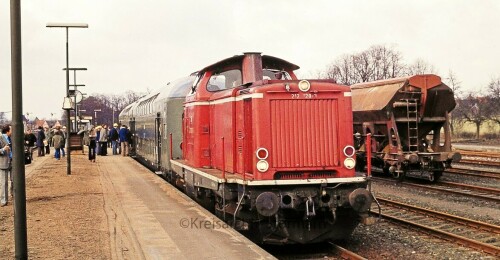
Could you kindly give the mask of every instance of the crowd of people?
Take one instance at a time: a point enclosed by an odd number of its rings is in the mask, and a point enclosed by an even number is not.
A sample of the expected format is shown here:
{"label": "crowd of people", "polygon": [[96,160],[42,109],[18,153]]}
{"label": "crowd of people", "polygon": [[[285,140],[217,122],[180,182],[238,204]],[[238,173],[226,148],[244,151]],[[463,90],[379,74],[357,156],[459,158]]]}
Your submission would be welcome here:
{"label": "crowd of people", "polygon": [[119,126],[116,122],[109,130],[107,124],[105,124],[94,127],[92,126],[89,130],[84,133],[84,144],[89,147],[88,157],[90,161],[95,162],[96,154],[102,156],[106,156],[107,152],[108,144],[111,144],[112,151],[112,155],[117,155],[128,156],[129,152],[129,146],[131,142],[132,138],[131,133],[126,125]]}
{"label": "crowd of people", "polygon": [[36,130],[36,134],[30,129],[26,130],[24,138],[26,151],[27,151],[32,159],[33,155],[33,152],[36,148],[38,152],[38,158],[50,154],[50,147],[54,147],[55,150],[54,157],[57,161],[61,158],[61,154],[64,158],[65,154],[65,144],[67,136],[65,127],[57,126],[52,128],[39,126]]}
{"label": "crowd of people", "polygon": [[[132,135],[127,126],[115,123],[112,128],[108,129],[107,125],[93,126],[88,131],[83,131],[84,135],[83,141],[89,148],[89,160],[95,163],[96,155],[107,156],[108,143],[111,145],[113,155],[129,156],[129,146],[132,141]],[[66,155],[65,146],[68,137],[65,127],[55,126],[52,128],[39,126],[34,132],[30,129],[26,130],[24,137],[25,151],[28,155],[30,162],[33,158],[33,153],[36,149],[39,157],[50,155],[50,147],[54,147],[54,159],[59,160]],[[13,196],[13,191],[11,167],[12,163],[12,149],[11,134],[12,130],[10,125],[1,126],[0,145],[0,206],[4,206],[8,204],[9,192],[11,197]]]}

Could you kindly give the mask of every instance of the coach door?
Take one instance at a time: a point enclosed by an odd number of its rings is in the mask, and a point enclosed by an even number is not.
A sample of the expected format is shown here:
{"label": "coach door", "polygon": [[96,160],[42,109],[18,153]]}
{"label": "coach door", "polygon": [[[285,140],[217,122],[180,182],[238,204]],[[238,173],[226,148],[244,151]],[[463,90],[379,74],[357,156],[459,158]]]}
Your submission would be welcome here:
{"label": "coach door", "polygon": [[132,154],[130,155],[135,156],[135,154],[136,148],[135,150],[137,140],[136,139],[136,126],[135,118],[131,118],[131,119],[129,122],[130,129],[129,130],[131,134],[130,142],[129,144],[131,148],[129,154]]}
{"label": "coach door", "polygon": [[162,127],[160,113],[157,113],[155,120],[155,147],[154,152],[155,156],[155,160],[157,168],[160,169],[161,167],[161,145],[162,147],[161,139],[162,141],[161,134],[161,125]]}

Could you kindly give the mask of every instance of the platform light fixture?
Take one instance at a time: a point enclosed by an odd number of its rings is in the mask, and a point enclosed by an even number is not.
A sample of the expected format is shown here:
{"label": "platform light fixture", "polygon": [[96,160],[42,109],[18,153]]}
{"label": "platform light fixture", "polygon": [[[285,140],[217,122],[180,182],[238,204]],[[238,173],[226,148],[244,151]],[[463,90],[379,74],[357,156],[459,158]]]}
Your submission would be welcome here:
{"label": "platform light fixture", "polygon": [[[69,91],[69,43],[68,39],[70,34],[68,33],[70,28],[88,28],[88,24],[84,23],[47,23],[46,26],[48,28],[66,28],[66,69],[65,67],[66,73],[66,99],[67,98],[70,98]],[[68,148],[67,159],[67,175],[71,175],[71,149],[69,140],[69,136],[71,127],[70,110],[72,109],[66,109],[66,117],[67,121],[66,124],[66,128],[68,132],[68,138],[66,138],[66,147]],[[65,103],[67,102],[65,98]]]}

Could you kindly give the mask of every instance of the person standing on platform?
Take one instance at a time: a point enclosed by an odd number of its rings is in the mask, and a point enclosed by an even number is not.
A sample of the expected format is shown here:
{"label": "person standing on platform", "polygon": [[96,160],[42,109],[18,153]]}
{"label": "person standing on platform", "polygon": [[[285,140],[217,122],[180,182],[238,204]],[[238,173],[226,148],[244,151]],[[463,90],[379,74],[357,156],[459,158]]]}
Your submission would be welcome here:
{"label": "person standing on platform", "polygon": [[26,132],[24,139],[25,140],[25,144],[28,148],[28,150],[30,154],[31,159],[33,160],[33,150],[36,145],[37,139],[35,135],[33,134],[31,129],[28,129]]}
{"label": "person standing on platform", "polygon": [[96,132],[94,127],[92,127],[89,131],[88,135],[89,141],[89,160],[93,162],[95,162],[96,154]]}
{"label": "person standing on platform", "polygon": [[61,155],[60,153],[61,145],[63,141],[62,135],[60,131],[56,129],[55,131],[54,129],[54,134],[52,138],[53,145],[55,149],[55,154],[54,156],[56,160],[60,160]]}
{"label": "person standing on platform", "polygon": [[128,140],[129,130],[128,130],[126,125],[122,125],[119,131],[119,139],[121,146],[121,152],[122,156],[127,156],[128,154],[129,143]]}
{"label": "person standing on platform", "polygon": [[101,130],[100,133],[99,141],[100,147],[100,155],[102,156],[106,156],[107,154],[107,150],[108,132],[107,125],[103,125]]}
{"label": "person standing on platform", "polygon": [[100,126],[96,126],[95,131],[96,131],[96,135],[95,139],[96,143],[96,154],[100,154],[100,148],[101,148],[99,144],[101,129],[103,128]]}
{"label": "person standing on platform", "polygon": [[62,139],[61,146],[61,151],[62,157],[65,157],[65,147],[67,135],[66,131],[66,127],[64,126],[61,131],[61,135],[63,140]]}
{"label": "person standing on platform", "polygon": [[[9,181],[8,180],[11,169],[12,149],[10,137],[11,135],[11,129],[10,125],[6,125],[2,127],[2,134],[0,137],[0,206],[6,206],[8,202]],[[11,176],[11,182],[12,178]],[[12,186],[12,181],[11,185]]]}
{"label": "person standing on platform", "polygon": [[44,141],[46,138],[44,131],[42,126],[39,126],[38,129],[37,138],[38,156],[39,157],[44,156],[45,154],[45,148]]}
{"label": "person standing on platform", "polygon": [[118,124],[116,123],[114,123],[113,128],[111,128],[109,132],[109,136],[111,141],[112,147],[112,154],[117,156],[119,147],[118,148],[119,141]]}
{"label": "person standing on platform", "polygon": [[45,136],[47,141],[48,142],[44,143],[45,147],[45,154],[50,154],[50,144],[52,144],[52,139],[53,133],[51,128],[46,127],[44,133],[45,131]]}

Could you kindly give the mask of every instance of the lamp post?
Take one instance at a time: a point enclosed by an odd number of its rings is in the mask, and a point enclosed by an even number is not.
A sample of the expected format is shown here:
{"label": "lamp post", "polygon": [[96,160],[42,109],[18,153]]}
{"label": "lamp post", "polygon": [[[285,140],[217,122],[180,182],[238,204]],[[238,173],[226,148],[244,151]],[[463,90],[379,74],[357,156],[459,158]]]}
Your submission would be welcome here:
{"label": "lamp post", "polygon": [[101,112],[101,109],[94,109],[94,115],[95,113],[94,120],[94,125],[97,126],[97,112]]}
{"label": "lamp post", "polygon": [[25,176],[24,153],[24,133],[21,120],[23,103],[22,92],[22,67],[21,44],[21,11],[20,0],[11,0],[10,8],[11,34],[11,66],[12,100],[12,146],[13,150],[12,161],[12,167],[11,171],[13,179],[14,191],[14,225],[15,259],[28,259],[26,208],[26,193]]}
{"label": "lamp post", "polygon": [[[66,97],[68,98],[70,97],[69,92],[69,51],[68,34],[69,28],[88,28],[88,24],[84,23],[47,23],[46,27],[51,28],[66,28]],[[71,175],[71,149],[69,139],[69,134],[71,125],[70,112],[71,109],[66,109],[66,120],[67,118],[66,126],[68,133],[68,138],[66,138],[66,146],[68,150],[67,157],[67,175]]]}
{"label": "lamp post", "polygon": [[[74,73],[74,84],[70,84],[69,87],[74,87],[74,89],[69,91],[70,92],[70,96],[73,96],[74,100],[74,104],[77,104],[82,100],[78,101],[77,99],[78,87],[83,87],[86,85],[82,84],[77,84],[76,81],[76,71],[85,71],[88,69],[86,68],[63,68],[63,70],[72,70]],[[77,118],[78,110],[76,106],[74,116],[75,119],[74,130],[76,132],[78,131],[77,120],[76,116]]]}

